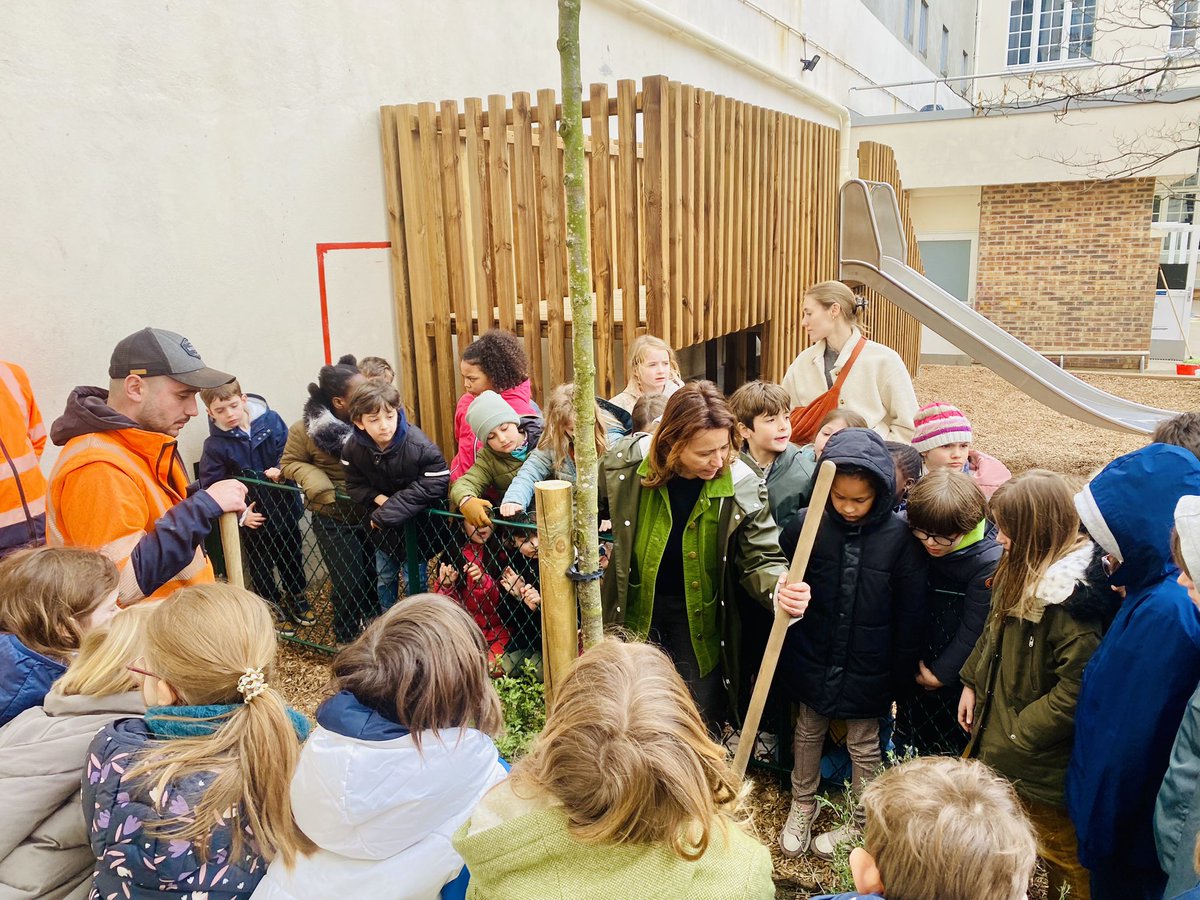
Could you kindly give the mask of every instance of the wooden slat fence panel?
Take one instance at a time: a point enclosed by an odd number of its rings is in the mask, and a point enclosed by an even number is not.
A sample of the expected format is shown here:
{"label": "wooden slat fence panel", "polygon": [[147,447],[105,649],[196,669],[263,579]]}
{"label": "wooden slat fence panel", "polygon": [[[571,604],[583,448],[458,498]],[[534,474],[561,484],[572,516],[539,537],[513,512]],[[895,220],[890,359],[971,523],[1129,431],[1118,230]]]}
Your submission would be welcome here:
{"label": "wooden slat fence panel", "polygon": [[[746,346],[742,331],[756,328],[762,339],[761,377],[778,380],[807,342],[801,323],[802,296],[808,285],[837,276],[837,130],[656,76],[636,81],[591,85],[583,106],[589,125],[588,203],[599,392],[610,396],[624,385],[624,353],[637,333],[653,332],[679,348],[733,335],[729,348]],[[460,385],[456,361],[463,348],[487,328],[504,327],[524,337],[536,399],[570,378],[571,311],[566,294],[565,201],[557,94],[547,88],[537,93],[534,107],[528,94],[382,107],[381,120],[401,381],[409,414],[449,452],[454,451],[451,415]],[[866,318],[874,338],[890,345],[914,368],[919,350],[919,327],[885,300],[874,296]],[[896,186],[910,245],[910,264],[919,267],[919,256],[894,156],[883,144],[863,143],[859,150],[860,175]],[[745,352],[730,350],[734,376],[746,369]]]}

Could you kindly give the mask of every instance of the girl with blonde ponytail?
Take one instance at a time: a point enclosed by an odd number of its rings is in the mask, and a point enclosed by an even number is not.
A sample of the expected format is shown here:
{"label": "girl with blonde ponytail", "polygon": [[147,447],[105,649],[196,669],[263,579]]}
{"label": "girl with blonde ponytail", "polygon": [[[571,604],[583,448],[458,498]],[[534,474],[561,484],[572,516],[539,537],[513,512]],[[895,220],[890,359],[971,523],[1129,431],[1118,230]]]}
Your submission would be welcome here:
{"label": "girl with blonde ponytail", "polygon": [[140,675],[147,708],[145,719],[123,719],[110,725],[92,740],[84,779],[83,806],[97,863],[93,897],[189,897],[200,891],[231,900],[249,898],[273,858],[288,864],[314,847],[294,823],[288,786],[310,725],[271,686],[276,645],[275,629],[266,605],[251,592],[224,583],[183,588],[159,605],[147,622],[144,656],[129,668]]}

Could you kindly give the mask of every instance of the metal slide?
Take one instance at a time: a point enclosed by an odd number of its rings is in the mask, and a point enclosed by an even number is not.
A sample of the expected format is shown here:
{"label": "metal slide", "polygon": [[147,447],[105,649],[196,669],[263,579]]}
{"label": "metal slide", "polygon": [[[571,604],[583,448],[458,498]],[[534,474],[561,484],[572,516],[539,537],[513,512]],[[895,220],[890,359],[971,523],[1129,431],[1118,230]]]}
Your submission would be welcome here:
{"label": "metal slide", "polygon": [[1023,392],[1056,411],[1095,426],[1149,435],[1161,420],[1176,414],[1136,403],[1105,392],[1067,372],[905,264],[907,247],[894,192],[890,184],[853,179],[841,189],[840,276],[845,283],[860,283],[884,295],[893,303]]}

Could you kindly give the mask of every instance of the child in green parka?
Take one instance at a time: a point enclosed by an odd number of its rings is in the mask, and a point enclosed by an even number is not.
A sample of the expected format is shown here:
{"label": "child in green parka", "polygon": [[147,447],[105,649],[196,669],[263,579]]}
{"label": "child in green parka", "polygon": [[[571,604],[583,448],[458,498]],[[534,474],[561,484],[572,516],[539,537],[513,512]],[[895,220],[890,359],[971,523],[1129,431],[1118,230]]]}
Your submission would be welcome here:
{"label": "child in green parka", "polygon": [[481,393],[469,406],[466,416],[469,425],[482,445],[471,467],[451,485],[450,494],[451,508],[460,511],[471,528],[479,528],[491,525],[490,511],[494,503],[486,497],[500,497],[507,490],[531,451],[536,448],[542,429],[542,418],[535,416],[521,416],[497,393],[489,390]]}
{"label": "child in green parka", "polygon": [[992,583],[992,613],[981,637],[960,672],[963,688],[958,711],[959,723],[971,736],[965,755],[982,760],[1012,781],[1035,830],[1038,852],[1047,866],[1050,896],[1058,897],[1064,887],[1074,899],[1090,897],[1088,872],[1079,864],[1076,833],[1065,807],[1064,790],[1074,731],[1074,717],[1085,667],[1101,639],[1104,624],[1118,598],[1104,580],[1099,549],[1082,535],[1069,484],[1059,474],[1033,469],[998,488],[989,507],[1003,552]]}

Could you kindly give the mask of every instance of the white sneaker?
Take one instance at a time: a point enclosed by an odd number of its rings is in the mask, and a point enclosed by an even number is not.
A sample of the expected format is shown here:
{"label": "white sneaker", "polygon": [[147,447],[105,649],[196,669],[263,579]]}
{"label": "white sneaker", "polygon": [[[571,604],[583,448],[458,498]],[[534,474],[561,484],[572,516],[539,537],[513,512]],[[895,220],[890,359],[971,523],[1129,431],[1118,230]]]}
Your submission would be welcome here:
{"label": "white sneaker", "polygon": [[814,801],[806,806],[793,799],[788,817],[778,839],[782,854],[788,858],[796,858],[808,852],[812,835],[812,827],[818,812],[818,804]]}
{"label": "white sneaker", "polygon": [[812,841],[812,853],[825,861],[832,861],[839,846],[850,842],[860,833],[856,825],[844,825],[819,835]]}

